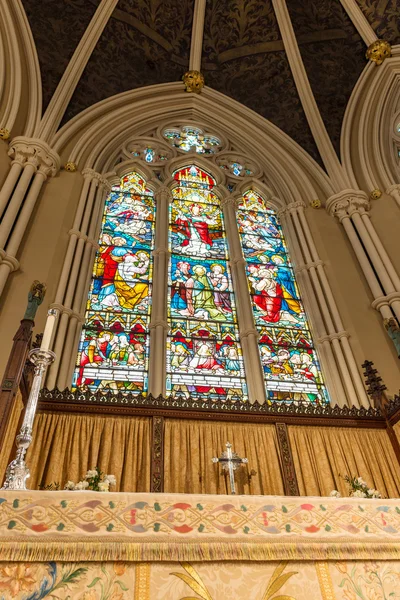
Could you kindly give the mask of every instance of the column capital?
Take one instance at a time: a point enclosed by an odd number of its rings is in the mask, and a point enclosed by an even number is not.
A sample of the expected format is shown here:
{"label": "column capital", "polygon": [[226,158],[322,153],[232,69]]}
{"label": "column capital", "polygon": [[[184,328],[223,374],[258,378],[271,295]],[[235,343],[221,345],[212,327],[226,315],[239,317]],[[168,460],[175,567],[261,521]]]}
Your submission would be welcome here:
{"label": "column capital", "polygon": [[85,241],[88,239],[86,235],[81,232],[80,230],[76,229],[70,229],[68,232],[68,233],[71,237],[73,235],[77,237],[75,238],[82,239]]}
{"label": "column capital", "polygon": [[303,271],[307,271],[313,268],[317,268],[319,266],[324,266],[324,262],[320,259],[317,259],[319,260],[308,262],[310,263],[303,263],[294,268],[294,273],[299,274],[303,272]]}
{"label": "column capital", "polygon": [[0,255],[0,264],[8,265],[10,272],[18,271],[20,264],[18,260],[13,256],[8,254],[7,253],[2,251]]}
{"label": "column capital", "polygon": [[82,170],[82,174],[84,178],[87,178],[92,179],[96,177],[100,177],[102,176],[93,169],[87,167]]}
{"label": "column capital", "polygon": [[167,256],[169,257],[171,253],[170,252],[168,248],[168,247],[163,246],[165,247],[159,247],[151,252],[154,257],[159,256]]}
{"label": "column capital", "polygon": [[101,185],[107,187],[111,190],[112,185],[102,174],[91,168],[86,168],[82,170],[82,174],[85,179],[88,179],[96,182],[96,185],[99,186]]}
{"label": "column capital", "polygon": [[329,198],[326,203],[326,209],[331,216],[336,217],[341,221],[345,218],[350,218],[355,213],[363,214],[368,213],[370,206],[369,199],[366,193],[360,190],[345,189]]}
{"label": "column capital", "polygon": [[238,208],[240,201],[241,200],[231,195],[226,197],[222,198],[220,203],[222,208],[225,207],[233,207],[235,213]]}
{"label": "column capital", "polygon": [[111,191],[112,187],[112,183],[101,174],[95,171],[93,173],[93,179],[97,181],[97,185],[100,187],[101,185],[108,193]]}
{"label": "column capital", "polygon": [[327,341],[331,342],[334,340],[339,340],[343,338],[349,338],[350,336],[347,331],[341,330],[343,331],[341,331],[323,336],[318,339],[317,342],[321,344]]}
{"label": "column capital", "polygon": [[60,157],[47,143],[39,139],[20,136],[16,136],[11,142],[9,147],[8,154],[12,160],[12,164],[16,163],[22,166],[29,164],[31,165],[46,178],[55,176],[60,168]]}
{"label": "column capital", "polygon": [[172,192],[169,186],[165,185],[163,185],[156,189],[154,196],[157,203],[162,202],[166,202],[169,204],[171,203],[173,198],[172,196]]}
{"label": "column capital", "polygon": [[290,213],[297,212],[301,209],[305,209],[306,207],[304,201],[300,199],[301,200],[294,201],[288,204],[283,210],[285,210]]}
{"label": "column capital", "polygon": [[239,335],[239,336],[241,340],[248,337],[255,337],[257,340],[259,337],[259,332],[254,328],[247,328],[249,329],[240,330]]}
{"label": "column capital", "polygon": [[162,319],[158,319],[150,323],[149,328],[150,331],[158,328],[159,327],[163,329],[164,331],[168,331],[169,327],[168,323],[164,320]]}
{"label": "column capital", "polygon": [[391,186],[386,190],[386,193],[395,197],[400,195],[400,184],[395,184]]}
{"label": "column capital", "polygon": [[371,307],[379,312],[382,307],[389,307],[389,302],[387,296],[381,296],[379,297],[374,299],[371,304]]}
{"label": "column capital", "polygon": [[280,209],[276,211],[279,218],[284,217],[289,213],[290,214],[297,213],[301,210],[305,210],[306,206],[303,200],[299,200],[291,202]]}

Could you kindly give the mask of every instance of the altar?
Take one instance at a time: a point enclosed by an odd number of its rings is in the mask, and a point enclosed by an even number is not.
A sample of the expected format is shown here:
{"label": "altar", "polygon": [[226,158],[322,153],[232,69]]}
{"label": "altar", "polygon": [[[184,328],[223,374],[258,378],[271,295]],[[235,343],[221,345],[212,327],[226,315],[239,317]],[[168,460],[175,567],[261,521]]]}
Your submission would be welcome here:
{"label": "altar", "polygon": [[220,600],[224,599],[279,600],[320,600],[397,598],[400,585],[400,500],[366,500],[355,498],[198,495],[179,494],[18,491],[1,491],[0,499],[0,598],[40,599],[46,596],[61,599],[106,600]]}

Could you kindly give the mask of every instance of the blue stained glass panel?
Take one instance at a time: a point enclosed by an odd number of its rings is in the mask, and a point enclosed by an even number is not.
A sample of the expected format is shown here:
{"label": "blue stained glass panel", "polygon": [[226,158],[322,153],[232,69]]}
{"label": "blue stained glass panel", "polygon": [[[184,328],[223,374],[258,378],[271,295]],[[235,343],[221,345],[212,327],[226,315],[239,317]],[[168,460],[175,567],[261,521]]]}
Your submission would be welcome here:
{"label": "blue stained glass panel", "polygon": [[169,266],[169,284],[168,315],[170,331],[167,344],[167,393],[196,397],[207,397],[225,401],[248,400],[241,347],[239,339],[235,304],[230,269],[227,259],[227,245],[223,217],[218,198],[213,191],[215,182],[211,176],[192,164],[176,172],[174,176],[179,185],[173,191],[173,200],[170,207],[170,242],[171,258]]}
{"label": "blue stained glass panel", "polygon": [[255,323],[259,336],[259,346],[261,362],[263,369],[268,401],[287,401],[321,403],[328,403],[328,397],[302,303],[300,297],[277,215],[265,203],[262,197],[250,189],[243,197],[238,209],[238,225],[246,267]]}
{"label": "blue stained glass panel", "polygon": [[132,173],[122,178],[120,186],[115,186],[106,200],[98,249],[95,260],[92,280],[87,302],[85,318],[73,380],[73,388],[143,393],[147,392],[149,343],[148,332],[151,306],[152,254],[154,234],[155,205],[153,195],[140,175]]}

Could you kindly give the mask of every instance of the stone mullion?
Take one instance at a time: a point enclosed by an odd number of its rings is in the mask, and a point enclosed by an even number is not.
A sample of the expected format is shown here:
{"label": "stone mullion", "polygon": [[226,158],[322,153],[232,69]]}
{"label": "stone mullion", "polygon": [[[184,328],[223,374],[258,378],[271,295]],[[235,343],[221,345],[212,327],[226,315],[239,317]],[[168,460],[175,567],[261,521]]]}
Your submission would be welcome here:
{"label": "stone mullion", "polygon": [[235,298],[237,307],[239,332],[243,355],[249,399],[251,403],[257,402],[264,403],[266,398],[265,385],[258,344],[259,335],[255,326],[246,271],[246,262],[243,256],[240,237],[237,225],[236,212],[236,200],[231,196],[222,201],[222,206],[229,249],[230,263],[232,272]]}
{"label": "stone mullion", "polygon": [[165,394],[166,354],[166,346],[168,325],[167,320],[167,281],[169,256],[168,245],[169,217],[169,204],[172,198],[170,190],[166,187],[162,187],[157,191],[155,196],[157,205],[155,242],[153,254],[154,258],[152,292],[152,304],[150,326],[149,387],[149,391],[152,395],[156,396]]}

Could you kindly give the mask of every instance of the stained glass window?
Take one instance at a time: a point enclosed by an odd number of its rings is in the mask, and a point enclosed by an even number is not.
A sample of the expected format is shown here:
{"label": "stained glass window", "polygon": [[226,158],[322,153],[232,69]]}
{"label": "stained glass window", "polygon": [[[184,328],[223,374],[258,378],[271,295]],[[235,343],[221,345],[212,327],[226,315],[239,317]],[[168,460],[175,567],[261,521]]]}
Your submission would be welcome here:
{"label": "stained glass window", "polygon": [[202,130],[196,127],[189,126],[185,126],[180,129],[182,130],[172,129],[166,129],[163,134],[170,142],[173,145],[184,151],[188,151],[195,147],[196,152],[202,154],[214,154],[215,152],[221,144],[220,140],[215,136],[204,134]]}
{"label": "stained glass window", "polygon": [[247,273],[255,322],[259,335],[259,346],[268,400],[273,401],[307,401],[315,403],[326,403],[328,399],[316,353],[304,311],[278,219],[274,211],[267,207],[260,195],[253,191],[248,191],[243,197],[238,210],[238,222],[243,252],[247,265]]}
{"label": "stained glass window", "polygon": [[178,184],[173,190],[173,199],[170,206],[170,231],[169,240],[170,248],[168,314],[170,332],[167,341],[167,394],[197,397],[203,396],[230,401],[247,400],[247,394],[230,269],[227,259],[227,245],[223,217],[218,197],[213,191],[215,180],[206,172],[193,165],[176,171],[174,177]]}
{"label": "stained glass window", "polygon": [[251,169],[247,168],[243,165],[240,163],[236,161],[232,162],[227,162],[223,164],[220,165],[220,169],[221,168],[228,171],[233,175],[237,177],[249,176],[253,175],[253,173]]}
{"label": "stained glass window", "polygon": [[132,173],[121,179],[120,185],[113,187],[105,206],[99,243],[87,305],[84,323],[73,381],[73,388],[79,387],[85,389],[139,393],[147,391],[148,377],[148,330],[149,326],[152,271],[152,261],[151,252],[153,248],[155,207],[153,195],[140,175]]}

